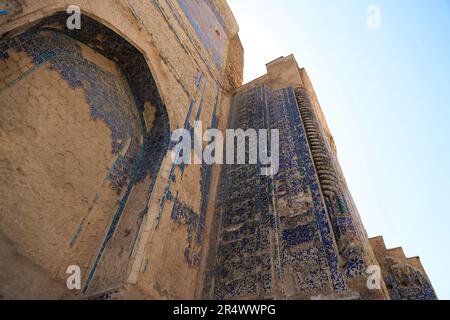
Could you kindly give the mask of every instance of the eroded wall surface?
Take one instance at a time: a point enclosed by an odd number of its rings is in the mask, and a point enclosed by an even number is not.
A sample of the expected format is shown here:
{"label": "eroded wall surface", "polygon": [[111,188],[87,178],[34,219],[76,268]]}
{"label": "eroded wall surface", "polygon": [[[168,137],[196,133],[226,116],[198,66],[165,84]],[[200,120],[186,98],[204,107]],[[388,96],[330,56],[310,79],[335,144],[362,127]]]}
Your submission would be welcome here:
{"label": "eroded wall surface", "polygon": [[[122,240],[115,244],[116,237],[108,244],[115,232],[125,229],[126,237],[132,238],[137,236],[138,226],[139,213],[145,210],[164,151],[158,140],[168,144],[167,115],[163,121],[156,108],[150,105],[159,102],[147,96],[133,93],[126,76],[116,63],[57,29],[46,28],[46,25],[58,23],[58,16],[35,28],[3,43],[2,49],[6,78],[3,93],[14,100],[21,96],[26,98],[22,112],[24,118],[10,117],[9,124],[15,128],[7,131],[27,130],[35,133],[26,135],[24,140],[16,141],[20,135],[8,137],[16,146],[23,147],[22,159],[37,166],[28,170],[31,191],[19,190],[6,183],[4,203],[19,203],[12,193],[25,199],[20,204],[25,209],[16,211],[10,209],[5,216],[6,223],[1,227],[10,237],[26,248],[32,259],[57,275],[63,275],[62,265],[76,264],[81,266],[84,273],[92,273],[88,280],[92,280],[107,245],[111,245],[115,250],[130,251],[130,241]],[[111,270],[121,268],[116,264],[127,260],[115,258],[109,269],[109,281],[116,285],[120,285],[125,273],[126,269],[115,272]],[[93,26],[83,34],[83,41],[101,35],[102,31]],[[152,122],[145,124],[144,111],[152,112],[155,125],[163,125],[157,129]],[[32,219],[32,214],[25,213],[18,215],[23,210],[38,215],[43,225]],[[5,100],[8,106],[17,112],[17,102]],[[16,230],[7,222],[12,218],[22,229]],[[149,190],[137,191],[141,181]],[[89,130],[103,125],[103,133]],[[26,148],[27,142],[41,150]],[[60,112],[52,112],[49,105],[57,107]],[[101,251],[94,260],[92,250]],[[141,81],[139,74],[133,71],[135,79]],[[20,65],[19,69],[14,70],[14,61]],[[117,230],[117,221],[121,218],[121,226]],[[101,235],[106,232],[106,237],[102,243]],[[10,163],[18,163],[17,159],[11,159]],[[85,155],[84,148],[92,151]],[[22,118],[32,119],[30,124]],[[87,30],[90,22],[84,21]],[[8,118],[8,111],[1,114]],[[6,177],[7,183],[14,177]],[[119,48],[121,43],[112,43]],[[13,146],[10,154],[16,153]],[[90,271],[88,265],[94,261]],[[126,58],[131,61],[132,53]],[[143,90],[134,86],[133,90]],[[49,180],[48,186],[42,183]],[[54,237],[61,233],[61,238]]]}
{"label": "eroded wall surface", "polygon": [[358,215],[349,204],[348,191],[336,165],[330,138],[325,132],[317,111],[320,107],[314,106],[311,98],[312,86],[304,86],[305,75],[299,70],[294,58],[290,56],[273,61],[267,66],[268,74],[238,89],[234,99],[231,113],[230,128],[279,129],[280,169],[275,176],[262,176],[260,158],[257,165],[234,165],[225,167],[222,173],[220,185],[224,190],[217,203],[215,242],[217,247],[211,253],[209,269],[211,276],[205,282],[205,297],[217,299],[254,298],[265,299],[282,299],[361,298],[366,299],[387,298],[387,293],[382,290],[368,291],[366,284],[368,266],[376,263]]}
{"label": "eroded wall surface", "polygon": [[[174,166],[170,158],[170,131],[181,128],[192,129],[195,120],[203,121],[205,128],[222,126],[229,106],[229,93],[242,83],[242,50],[237,33],[237,25],[225,1],[210,1],[199,4],[189,1],[111,1],[105,7],[105,1],[10,1],[10,15],[2,16],[0,22],[1,110],[2,174],[1,205],[2,277],[0,293],[5,298],[36,297],[60,298],[106,296],[118,291],[125,297],[156,298],[194,298],[199,287],[207,237],[211,198],[209,192],[217,183],[217,170],[210,166],[190,165]],[[65,286],[67,265],[81,266],[82,291],[70,292]],[[68,5],[80,5],[82,12],[81,30],[68,30],[65,26]],[[27,285],[30,279],[18,275],[23,269],[36,276],[33,285]]]}
{"label": "eroded wall surface", "polygon": [[383,237],[371,238],[370,243],[375,253],[377,259],[381,268],[382,274],[391,299],[396,300],[437,300],[437,296],[425,271],[418,257],[407,258],[404,253],[402,248],[386,249]]}
{"label": "eroded wall surface", "polygon": [[[339,165],[333,139],[306,71],[299,68],[293,56],[278,58],[267,65],[267,74],[243,86],[243,48],[239,39],[237,23],[224,0],[41,0],[9,0],[9,14],[0,17],[0,298],[175,299],[255,299],[435,299],[436,295],[418,258],[406,259],[400,250],[388,250],[377,239],[369,241]],[[175,165],[170,157],[176,143],[170,140],[171,131],[184,128],[192,133],[195,121],[202,121],[203,128],[280,129],[280,169],[274,176],[261,175],[261,159],[254,165]],[[81,267],[81,289],[72,291],[66,288],[66,269],[70,264]],[[382,269],[381,290],[369,290],[367,286],[367,267],[379,264]],[[79,5],[82,11],[81,30],[67,30],[68,5]]]}
{"label": "eroded wall surface", "polygon": [[[66,271],[60,268],[71,260],[71,239],[76,233],[83,218],[88,212],[95,195],[101,191],[100,187],[106,176],[106,169],[113,162],[111,130],[104,122],[91,121],[90,108],[81,89],[71,89],[70,84],[63,79],[59,72],[43,64],[37,66],[26,52],[11,48],[1,64],[3,77],[1,92],[2,107],[0,128],[2,133],[1,144],[2,174],[1,199],[2,207],[1,232],[14,244],[22,260],[29,260],[45,269],[54,276]],[[110,61],[97,57],[89,49],[78,46],[78,51],[72,51],[74,56],[79,54],[78,59],[74,59],[72,63],[77,64],[81,61],[92,63],[103,76],[106,69],[112,71],[111,78],[123,86],[123,79]],[[44,46],[52,43],[51,48],[56,51],[66,48],[73,48],[76,44],[49,32],[30,36],[30,41],[35,41]],[[107,203],[99,215],[103,215],[113,209],[118,196],[112,191],[103,195]],[[17,266],[11,261],[2,259],[4,284],[9,283],[9,275]],[[96,64],[86,59],[81,53],[84,48],[86,56],[92,55],[96,60]],[[124,92],[125,105],[131,102]],[[98,141],[96,145],[91,143],[92,137]],[[105,90],[109,94],[113,93],[109,90]]]}

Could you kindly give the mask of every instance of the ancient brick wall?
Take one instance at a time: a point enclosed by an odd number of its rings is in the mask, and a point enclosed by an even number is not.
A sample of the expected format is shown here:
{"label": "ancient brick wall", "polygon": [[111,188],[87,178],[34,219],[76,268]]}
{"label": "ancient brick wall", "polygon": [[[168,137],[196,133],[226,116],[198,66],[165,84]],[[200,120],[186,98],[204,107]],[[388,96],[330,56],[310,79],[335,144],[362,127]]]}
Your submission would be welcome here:
{"label": "ancient brick wall", "polygon": [[[171,165],[169,145],[170,131],[180,128],[191,128],[195,120],[202,120],[206,127],[221,127],[230,103],[227,93],[242,83],[242,68],[237,66],[229,76],[227,67],[234,58],[228,58],[229,52],[238,57],[243,57],[237,33],[237,24],[224,1],[206,1],[200,5],[195,1],[156,0],[152,1],[108,1],[108,7],[103,1],[14,1],[14,10],[0,21],[2,120],[2,172],[5,171],[1,215],[2,249],[9,258],[0,267],[8,269],[0,293],[5,297],[40,297],[40,289],[48,287],[51,297],[72,296],[65,289],[66,267],[72,264],[81,266],[83,295],[88,296],[123,287],[127,283],[131,283],[131,296],[162,298],[195,298],[201,272],[210,202],[209,188],[217,182],[215,168],[196,165],[176,166]],[[69,5],[80,5],[83,15],[80,32],[65,29],[66,9]],[[35,287],[18,286],[19,277],[11,269],[22,269],[26,265],[31,274],[40,274]]]}
{"label": "ancient brick wall", "polygon": [[376,237],[369,240],[381,268],[382,274],[391,299],[394,300],[436,300],[437,296],[420,261],[419,257],[406,258],[402,248],[387,249],[385,245],[383,237]]}
{"label": "ancient brick wall", "polygon": [[[50,68],[46,61],[36,61],[23,49],[11,43],[7,58],[3,57],[1,67],[3,75],[1,93],[2,106],[1,119],[2,141],[1,145],[2,173],[1,201],[2,205],[1,233],[12,242],[21,261],[30,261],[30,270],[20,270],[24,275],[34,271],[33,264],[44,269],[53,276],[59,276],[65,273],[65,266],[71,264],[74,238],[82,222],[94,204],[96,194],[102,193],[103,206],[95,211],[98,219],[105,219],[114,208],[118,197],[114,191],[100,188],[107,177],[106,169],[113,164],[111,129],[102,121],[91,121],[90,107],[81,88],[71,88],[71,84],[63,78],[59,70]],[[29,36],[24,42],[35,41],[42,47],[33,49],[40,50],[45,46],[61,59],[70,58],[71,62],[78,65],[83,61],[96,69],[100,78],[108,76],[125,90],[123,77],[111,62],[97,55],[88,49],[49,31]],[[6,278],[1,283],[12,285],[24,278],[10,279],[8,275],[22,263],[2,259],[2,276]],[[132,103],[125,91],[119,94],[125,106]],[[65,48],[75,49],[68,58],[63,56]],[[105,94],[118,94],[110,89],[105,87]],[[21,288],[26,297],[30,294],[26,288]],[[97,143],[91,144],[94,136]],[[1,242],[5,246],[9,241]]]}
{"label": "ancient brick wall", "polygon": [[314,105],[310,97],[313,90],[310,84],[305,88],[305,75],[298,68],[293,56],[275,60],[267,65],[268,74],[238,89],[234,99],[229,127],[240,128],[280,129],[280,170],[274,177],[265,177],[260,174],[260,165],[235,165],[224,167],[220,186],[225,189],[217,204],[218,227],[215,234],[217,243],[209,265],[212,276],[205,283],[205,296],[218,299],[243,298],[307,299],[314,298],[387,298],[386,292],[382,290],[368,291],[366,285],[367,267],[377,263],[372,252],[358,215],[349,204],[348,191],[341,177],[326,128],[323,115],[317,116],[320,106]]}
{"label": "ancient brick wall", "polygon": [[[12,215],[14,210],[9,211],[4,220],[12,219],[24,229],[15,231],[9,224],[2,227],[14,240],[32,231],[33,238],[26,237],[19,243],[29,250],[31,259],[62,278],[65,272],[64,265],[76,264],[82,267],[82,272],[87,274],[88,283],[95,272],[101,256],[113,234],[117,233],[111,245],[117,251],[131,251],[132,240],[123,241],[114,246],[118,231],[125,232],[129,239],[136,237],[141,212],[145,210],[164,152],[164,143],[168,145],[168,120],[156,106],[162,103],[148,91],[133,84],[144,83],[146,74],[139,75],[132,65],[132,52],[126,52],[129,65],[119,68],[117,64],[58,30],[45,29],[47,24],[54,24],[59,20],[57,15],[39,27],[4,42],[2,48],[6,76],[4,95],[27,97],[22,114],[30,115],[27,102],[43,110],[33,110],[40,116],[32,118],[37,122],[28,125],[20,119],[8,122],[13,126],[26,126],[28,131],[35,130],[34,135],[27,134],[24,141],[16,142],[19,146],[28,140],[35,147],[46,146],[47,150],[39,155],[33,150],[25,149],[22,155],[24,160],[38,167],[29,169],[30,180],[37,179],[36,186],[31,185],[32,190],[27,192],[9,187],[5,203],[18,201],[9,194],[14,191],[26,199],[22,203],[24,209],[16,213],[28,210],[39,215],[41,220],[45,221],[44,228],[24,213],[20,216]],[[127,264],[127,260],[114,258],[114,262],[109,270],[108,281],[120,286],[127,270],[111,271],[118,268],[118,259]],[[86,29],[82,39],[87,42],[103,33],[97,26],[87,26],[92,22],[85,20]],[[146,124],[143,115],[145,108],[153,110],[153,122]],[[105,126],[103,135],[88,131],[88,126]],[[29,63],[16,71],[8,67],[12,62],[25,63],[28,59]],[[47,127],[60,129],[63,125],[66,131],[49,132],[47,137],[42,131]],[[57,106],[64,113],[53,115],[47,104]],[[80,115],[67,113],[66,108],[72,112],[86,111],[84,121],[79,121]],[[51,166],[39,175],[38,171],[42,163]],[[110,38],[111,44],[120,49],[121,42]],[[146,186],[140,191],[134,189],[140,181]],[[92,149],[91,154],[85,154],[83,150],[87,144]],[[16,110],[18,104],[11,100],[9,106]],[[117,221],[122,218],[120,228],[116,231]],[[41,205],[43,201],[51,203],[52,207]],[[131,72],[136,82],[128,81]],[[67,198],[59,197],[62,188]],[[48,198],[48,194],[53,194],[57,199]],[[35,90],[27,91],[26,85],[30,86]],[[12,142],[21,136],[13,135]],[[78,97],[70,96],[78,90]],[[63,238],[56,238],[55,234],[61,234]],[[29,57],[14,57],[21,54]],[[70,128],[75,123],[79,128]],[[55,219],[45,214],[56,215]],[[50,179],[49,185],[42,184]],[[49,250],[47,254],[39,252]],[[93,250],[101,251],[98,255]]]}
{"label": "ancient brick wall", "polygon": [[[379,239],[369,241],[339,164],[333,139],[306,71],[299,68],[293,56],[279,58],[267,64],[267,74],[243,86],[243,48],[238,37],[238,26],[225,0],[9,0],[9,14],[0,18],[0,298],[185,299],[205,298],[222,299],[248,298],[285,299],[435,299],[436,295],[418,258],[407,259],[400,250],[387,250]],[[280,129],[280,170],[273,176],[261,175],[261,159],[254,165],[175,165],[170,157],[176,142],[170,142],[170,132],[183,128],[193,132],[194,121],[202,121],[203,128]],[[82,288],[78,292],[66,289],[66,267],[77,264],[81,268]],[[68,5],[79,5],[82,11],[81,30],[69,30],[66,26]],[[367,267],[380,264],[382,269],[381,290],[368,290]]]}

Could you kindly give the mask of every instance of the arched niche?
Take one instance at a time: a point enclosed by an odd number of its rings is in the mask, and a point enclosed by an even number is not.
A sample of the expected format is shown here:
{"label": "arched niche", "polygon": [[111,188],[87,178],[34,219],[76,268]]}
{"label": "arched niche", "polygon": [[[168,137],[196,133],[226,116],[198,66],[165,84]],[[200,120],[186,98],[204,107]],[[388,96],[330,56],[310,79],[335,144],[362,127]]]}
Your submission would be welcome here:
{"label": "arched niche", "polygon": [[[66,26],[67,14],[62,12],[45,18],[19,34],[2,40],[0,44],[0,70],[3,80],[0,84],[1,107],[0,112],[0,159],[2,174],[0,225],[0,247],[11,253],[0,267],[7,275],[6,294],[17,297],[32,297],[34,293],[19,284],[28,280],[20,275],[38,273],[43,280],[36,284],[41,293],[42,286],[65,286],[67,265],[79,265],[82,273],[83,293],[91,293],[121,285],[125,280],[132,251],[163,159],[167,151],[170,135],[170,127],[167,112],[150,69],[142,53],[121,36],[93,18],[82,14],[81,30],[68,30]],[[62,291],[55,290],[54,295],[63,295]]]}

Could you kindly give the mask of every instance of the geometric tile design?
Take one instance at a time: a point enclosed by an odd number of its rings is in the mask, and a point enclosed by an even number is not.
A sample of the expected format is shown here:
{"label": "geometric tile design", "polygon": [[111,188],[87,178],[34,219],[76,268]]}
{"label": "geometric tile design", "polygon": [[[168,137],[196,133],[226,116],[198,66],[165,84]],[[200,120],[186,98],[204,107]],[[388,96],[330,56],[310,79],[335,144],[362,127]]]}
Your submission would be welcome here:
{"label": "geometric tile design", "polygon": [[435,292],[428,279],[416,268],[406,264],[397,264],[391,263],[388,267],[388,273],[384,278],[387,287],[392,300],[436,300],[438,299]]}
{"label": "geometric tile design", "polygon": [[233,104],[230,128],[280,129],[280,169],[277,175],[270,177],[260,175],[261,164],[224,166],[220,179],[221,191],[216,208],[218,219],[222,222],[219,226],[217,251],[214,264],[214,275],[205,286],[205,296],[217,299],[223,299],[248,297],[269,299],[308,296],[322,292],[345,292],[347,288],[343,274],[339,267],[339,257],[322,197],[307,138],[298,106],[294,90],[290,88],[271,91],[264,84],[236,96]]}

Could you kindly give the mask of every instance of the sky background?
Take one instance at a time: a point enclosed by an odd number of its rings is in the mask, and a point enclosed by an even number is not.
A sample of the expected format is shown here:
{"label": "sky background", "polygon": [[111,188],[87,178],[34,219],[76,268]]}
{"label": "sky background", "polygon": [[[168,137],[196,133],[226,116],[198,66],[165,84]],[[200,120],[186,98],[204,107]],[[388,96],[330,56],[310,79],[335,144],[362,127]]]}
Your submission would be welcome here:
{"label": "sky background", "polygon": [[[337,146],[338,156],[351,192],[370,237],[383,235],[388,248],[402,246],[407,257],[419,256],[440,299],[450,299],[450,154],[450,0],[413,1],[318,0],[227,0],[240,26],[240,35],[245,51],[245,83],[266,73],[265,64],[279,57],[293,53],[301,67],[305,67],[314,86]],[[375,30],[367,28],[368,8],[376,4],[381,11],[381,29]]]}

